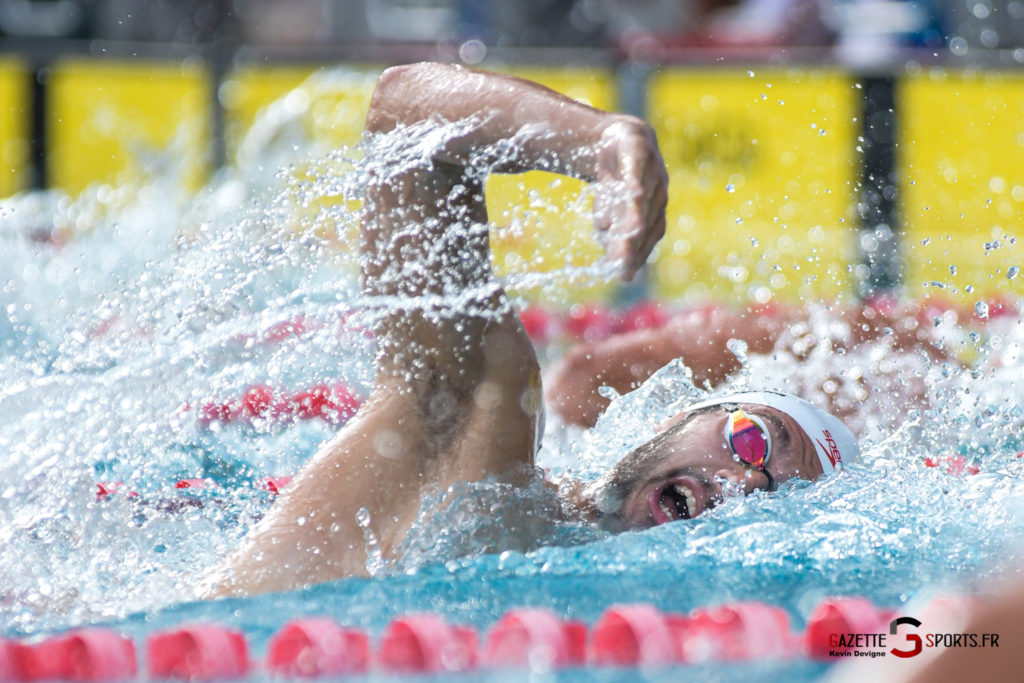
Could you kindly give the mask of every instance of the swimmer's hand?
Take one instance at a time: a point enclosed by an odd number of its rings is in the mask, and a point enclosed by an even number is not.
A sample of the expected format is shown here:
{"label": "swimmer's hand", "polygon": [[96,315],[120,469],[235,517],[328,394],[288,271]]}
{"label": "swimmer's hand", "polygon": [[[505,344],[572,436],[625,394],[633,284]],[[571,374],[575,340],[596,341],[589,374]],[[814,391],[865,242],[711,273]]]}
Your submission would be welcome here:
{"label": "swimmer's hand", "polygon": [[668,177],[653,130],[645,121],[632,117],[623,117],[603,130],[597,154],[597,181],[595,185],[594,219],[599,238],[607,245],[608,255],[613,262],[621,263],[623,280],[631,280],[646,261],[652,249],[665,233]]}

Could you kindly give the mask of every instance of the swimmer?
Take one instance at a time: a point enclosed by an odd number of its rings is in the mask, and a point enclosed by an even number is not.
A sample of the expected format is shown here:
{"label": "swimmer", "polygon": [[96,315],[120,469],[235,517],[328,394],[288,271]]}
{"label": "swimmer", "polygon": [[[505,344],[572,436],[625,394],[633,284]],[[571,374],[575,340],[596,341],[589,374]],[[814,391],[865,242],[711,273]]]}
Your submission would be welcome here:
{"label": "swimmer", "polygon": [[[347,576],[367,576],[367,538],[371,537],[384,558],[393,557],[418,514],[423,492],[490,478],[524,485],[530,481],[543,421],[540,370],[533,346],[490,267],[483,185],[486,170],[508,173],[542,169],[593,182],[595,226],[624,279],[632,279],[664,232],[668,177],[651,127],[639,118],[592,109],[529,81],[447,65],[419,64],[389,68],[379,79],[365,124],[370,137],[398,133],[419,162],[378,167],[368,189],[361,240],[361,276],[364,293],[396,302],[374,331],[378,349],[374,391],[356,415],[307,462],[264,517],[225,561],[200,580],[199,596],[208,597],[281,591]],[[797,398],[769,392],[750,392],[699,403],[666,422],[657,436],[628,455],[605,476],[600,500],[570,502],[581,515],[593,509],[611,526],[640,528],[699,515],[723,499],[723,486],[738,491],[772,490],[793,477],[814,480],[857,455],[857,442],[839,420]],[[456,294],[462,297],[458,311],[430,303]],[[458,134],[440,135],[443,122],[458,122]]]}
{"label": "swimmer", "polygon": [[[634,390],[671,360],[679,359],[693,371],[694,384],[714,388],[722,385],[742,367],[739,359],[729,348],[729,340],[742,340],[749,355],[783,354],[802,362],[821,345],[829,357],[853,354],[862,348],[869,351],[861,361],[862,373],[852,379],[844,366],[809,377],[792,378],[805,390],[812,390],[828,403],[822,406],[843,420],[856,433],[862,431],[862,401],[852,400],[850,395],[883,394],[890,408],[884,428],[892,430],[907,411],[927,403],[927,387],[918,371],[934,363],[960,364],[933,336],[934,325],[922,325],[923,308],[881,299],[856,305],[831,306],[821,312],[828,317],[828,329],[823,332],[810,323],[807,308],[796,309],[777,304],[761,310],[739,311],[721,307],[701,307],[680,311],[659,325],[574,344],[556,363],[545,380],[548,403],[566,423],[592,428],[610,401],[599,393],[600,386],[609,386],[621,394]],[[845,393],[823,388],[853,381],[857,385],[854,391]],[[892,363],[893,358],[921,360],[913,370],[913,363]]]}

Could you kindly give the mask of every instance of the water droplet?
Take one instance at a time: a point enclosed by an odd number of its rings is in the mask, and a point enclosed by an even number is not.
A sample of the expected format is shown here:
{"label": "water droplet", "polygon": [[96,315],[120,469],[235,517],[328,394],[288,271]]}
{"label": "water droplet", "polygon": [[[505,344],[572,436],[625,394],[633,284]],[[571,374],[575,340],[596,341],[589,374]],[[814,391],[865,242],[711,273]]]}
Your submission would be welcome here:
{"label": "water droplet", "polygon": [[732,193],[735,191],[735,185],[732,183],[728,183],[725,188],[727,192]]}
{"label": "water droplet", "polygon": [[378,573],[385,565],[379,541],[373,531],[371,525],[371,516],[369,510],[362,506],[356,513],[356,520],[358,524],[362,529],[367,553],[366,564],[367,572],[372,576]]}
{"label": "water droplet", "polygon": [[952,53],[957,56],[962,56],[967,54],[968,50],[968,42],[963,38],[958,36],[951,39],[949,43],[949,48]]}
{"label": "water droplet", "polygon": [[741,224],[743,223],[743,219],[741,217],[737,217],[735,222],[737,223],[735,224]]}
{"label": "water droplet", "polygon": [[1010,266],[1007,271],[1007,279],[1014,279],[1020,272],[1020,268],[1017,266]]}
{"label": "water droplet", "polygon": [[954,264],[949,266],[949,271],[951,275],[956,275],[957,273],[957,268]]}
{"label": "water droplet", "polygon": [[734,338],[730,338],[726,343],[727,349],[737,357],[741,362],[746,360],[748,353],[748,344],[743,340]]}
{"label": "water droplet", "polygon": [[977,316],[982,319],[987,319],[989,315],[989,307],[987,303],[983,301],[978,301],[975,305],[974,309]]}
{"label": "water droplet", "polygon": [[468,64],[479,64],[486,57],[487,51],[486,45],[481,41],[477,39],[471,39],[460,45],[458,52],[461,60]]}
{"label": "water droplet", "polygon": [[994,29],[986,28],[981,31],[979,38],[983,46],[990,49],[996,48],[999,44],[999,34]]}
{"label": "water droplet", "polygon": [[751,235],[750,239],[751,245],[755,247],[759,246],[759,242],[757,238]]}
{"label": "water droplet", "polygon": [[924,246],[926,246],[931,242],[931,238],[923,238],[925,239],[921,240],[921,244]]}

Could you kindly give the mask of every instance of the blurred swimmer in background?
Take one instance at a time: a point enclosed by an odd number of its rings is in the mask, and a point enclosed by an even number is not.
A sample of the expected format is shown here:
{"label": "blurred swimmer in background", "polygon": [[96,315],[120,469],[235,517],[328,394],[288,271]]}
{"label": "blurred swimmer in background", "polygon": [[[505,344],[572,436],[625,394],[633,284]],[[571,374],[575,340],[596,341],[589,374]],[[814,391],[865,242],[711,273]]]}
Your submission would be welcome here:
{"label": "blurred swimmer in background", "polygon": [[[442,64],[419,64],[390,68],[379,79],[365,124],[370,141],[389,136],[405,145],[407,163],[372,160],[360,248],[363,292],[386,303],[387,310],[374,331],[378,348],[374,391],[358,413],[310,459],[264,517],[225,560],[199,582],[202,597],[284,590],[347,576],[367,576],[367,525],[385,558],[393,557],[417,516],[425,490],[490,479],[525,485],[535,478],[534,459],[543,429],[543,405],[539,366],[533,346],[499,282],[491,272],[483,183],[489,171],[508,173],[542,169],[593,182],[595,226],[624,279],[632,279],[664,232],[668,178],[652,127],[639,118],[592,109],[529,81]],[[792,395],[752,390],[697,403],[659,426],[658,435],[628,454],[602,478],[598,499],[573,498],[565,506],[579,516],[615,528],[641,528],[696,516],[722,501],[724,487],[737,492],[770,491],[793,477],[812,480],[836,470],[859,454],[855,437],[838,418]],[[677,336],[684,361],[718,372],[721,352],[713,335],[685,349],[692,327],[665,331]],[[586,393],[565,391],[562,406]]]}
{"label": "blurred swimmer in background", "polygon": [[[742,369],[741,359],[732,349],[736,341],[742,342],[744,354],[766,356],[783,356],[800,366],[812,356],[828,360],[819,371],[794,377],[795,392],[820,397],[822,407],[843,420],[857,434],[864,432],[864,401],[874,395],[883,395],[888,409],[880,417],[889,431],[898,426],[907,410],[919,407],[927,401],[923,371],[931,364],[949,363],[959,366],[957,359],[938,340],[928,306],[882,298],[854,305],[815,306],[811,311],[775,304],[745,311],[716,306],[703,306],[680,310],[648,326],[574,344],[554,365],[546,378],[546,395],[551,406],[566,423],[592,428],[610,402],[598,390],[606,385],[622,395],[638,387],[664,365],[678,358],[692,370],[695,384],[713,389],[724,385]],[[811,324],[813,314],[827,320],[827,324]]]}

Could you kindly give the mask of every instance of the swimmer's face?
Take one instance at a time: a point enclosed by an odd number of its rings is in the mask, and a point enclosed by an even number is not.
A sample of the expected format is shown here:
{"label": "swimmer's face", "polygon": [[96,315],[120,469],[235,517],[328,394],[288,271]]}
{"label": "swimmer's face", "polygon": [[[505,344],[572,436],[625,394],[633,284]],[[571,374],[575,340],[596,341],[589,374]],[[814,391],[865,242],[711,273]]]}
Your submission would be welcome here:
{"label": "swimmer's face", "polygon": [[680,519],[693,518],[721,502],[729,491],[746,495],[758,489],[767,490],[770,482],[765,474],[738,460],[725,441],[723,429],[730,412],[740,406],[746,414],[760,417],[770,432],[772,447],[766,467],[777,484],[795,477],[814,479],[823,473],[811,439],[791,417],[773,408],[752,404],[741,403],[717,405],[684,412],[666,422],[658,435],[623,458],[611,471],[599,496],[598,505],[606,515],[628,528],[644,528]]}

